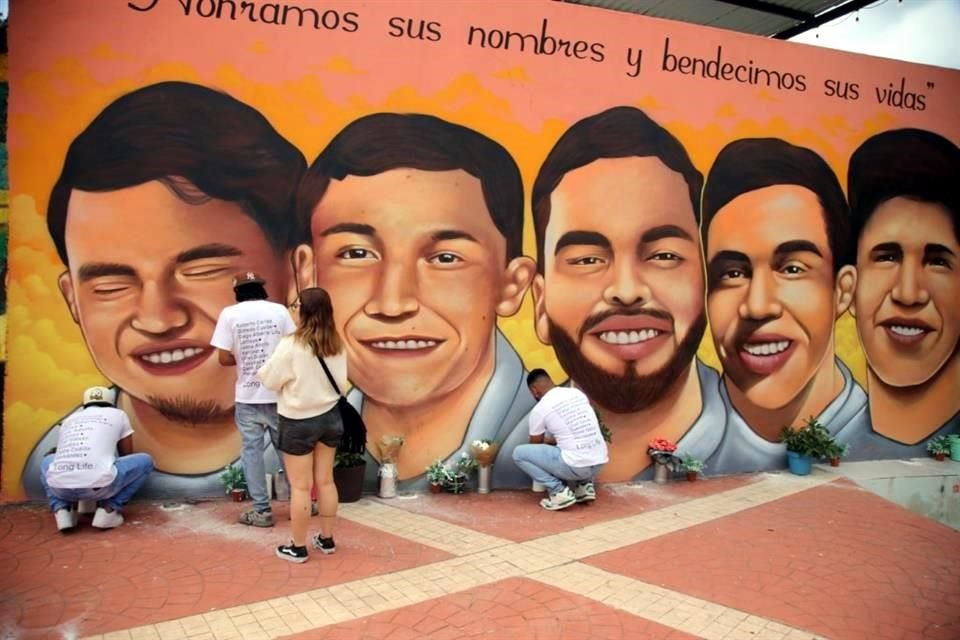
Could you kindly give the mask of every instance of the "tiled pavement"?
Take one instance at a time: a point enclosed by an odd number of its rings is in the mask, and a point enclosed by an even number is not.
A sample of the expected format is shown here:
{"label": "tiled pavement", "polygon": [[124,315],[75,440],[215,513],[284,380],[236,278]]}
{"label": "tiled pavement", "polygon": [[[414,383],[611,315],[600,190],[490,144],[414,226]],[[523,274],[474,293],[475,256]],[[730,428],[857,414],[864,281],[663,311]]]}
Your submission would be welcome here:
{"label": "tiled pavement", "polygon": [[[711,479],[691,483],[616,485],[603,488],[597,503],[550,514],[536,507],[537,494],[518,492],[369,499],[342,507],[335,556],[314,555],[304,566],[283,562],[272,555],[273,547],[287,538],[289,523],[265,531],[232,524],[240,505],[214,502],[168,508],[143,502],[130,507],[126,526],[106,533],[84,527],[65,536],[56,532],[51,515],[35,505],[0,509],[0,638],[271,638],[348,639],[541,638],[545,639],[642,638],[923,638],[960,639],[960,538],[958,532],[905,511],[834,476],[819,473],[805,478],[776,473]],[[274,516],[283,521],[287,508],[277,502]]]}

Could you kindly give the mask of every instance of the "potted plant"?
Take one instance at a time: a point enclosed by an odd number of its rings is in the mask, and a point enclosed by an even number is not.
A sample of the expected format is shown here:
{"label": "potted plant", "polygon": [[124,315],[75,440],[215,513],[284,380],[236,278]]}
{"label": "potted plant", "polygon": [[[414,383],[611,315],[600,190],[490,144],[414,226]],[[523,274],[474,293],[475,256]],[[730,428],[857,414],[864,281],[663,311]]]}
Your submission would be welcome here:
{"label": "potted plant", "polygon": [[353,453],[338,449],[335,455],[335,464],[333,472],[334,482],[338,492],[339,503],[355,502],[360,499],[362,493],[366,462],[365,455],[361,453]]}
{"label": "potted plant", "polygon": [[470,474],[477,469],[477,463],[468,453],[464,451],[451,468],[446,468],[447,476],[444,486],[447,491],[456,494],[463,493],[466,488],[466,484]]}
{"label": "potted plant", "polygon": [[246,490],[246,485],[245,476],[241,464],[228,464],[221,475],[220,478],[225,488],[226,493],[231,496],[234,502],[240,502],[245,498]]}
{"label": "potted plant", "polygon": [[938,436],[931,439],[927,444],[927,448],[937,461],[944,461],[947,454],[950,453],[950,441],[948,436]]}
{"label": "potted plant", "polygon": [[788,426],[783,427],[780,439],[786,446],[787,460],[790,471],[796,475],[808,475],[812,469],[812,462],[814,458],[821,459],[827,457],[828,449],[835,442],[826,427],[819,423],[815,418],[811,417],[803,427],[795,428]]}
{"label": "potted plant", "polygon": [[446,468],[441,460],[437,459],[426,468],[426,477],[429,484],[431,493],[440,493],[448,477]]}
{"label": "potted plant", "polygon": [[682,460],[682,464],[686,471],[687,479],[689,481],[695,481],[700,473],[702,472],[706,465],[703,461],[689,456],[684,456]]}
{"label": "potted plant", "polygon": [[829,460],[831,466],[835,467],[839,466],[840,459],[848,454],[849,450],[849,444],[841,444],[833,441],[827,446],[825,458]]}

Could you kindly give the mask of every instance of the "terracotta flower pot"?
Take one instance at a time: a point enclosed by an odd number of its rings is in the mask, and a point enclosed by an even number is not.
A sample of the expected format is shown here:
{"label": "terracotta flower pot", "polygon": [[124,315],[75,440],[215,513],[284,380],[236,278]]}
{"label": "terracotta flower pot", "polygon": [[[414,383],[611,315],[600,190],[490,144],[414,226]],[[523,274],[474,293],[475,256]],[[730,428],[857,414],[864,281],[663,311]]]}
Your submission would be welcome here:
{"label": "terracotta flower pot", "polygon": [[242,489],[232,489],[231,492],[231,497],[234,502],[242,502],[245,496],[245,491]]}
{"label": "terracotta flower pot", "polygon": [[838,467],[840,463],[840,459],[838,458],[831,458],[830,461],[830,465],[833,467]]}
{"label": "terracotta flower pot", "polygon": [[441,493],[443,488],[441,484],[431,484],[429,485],[430,489],[430,492],[436,494],[437,494]]}
{"label": "terracotta flower pot", "polygon": [[946,456],[946,454],[942,452],[934,454],[935,459],[938,461],[944,461]]}
{"label": "terracotta flower pot", "polygon": [[688,471],[686,472],[687,480],[691,482],[696,481],[698,476],[698,472],[694,471]]}

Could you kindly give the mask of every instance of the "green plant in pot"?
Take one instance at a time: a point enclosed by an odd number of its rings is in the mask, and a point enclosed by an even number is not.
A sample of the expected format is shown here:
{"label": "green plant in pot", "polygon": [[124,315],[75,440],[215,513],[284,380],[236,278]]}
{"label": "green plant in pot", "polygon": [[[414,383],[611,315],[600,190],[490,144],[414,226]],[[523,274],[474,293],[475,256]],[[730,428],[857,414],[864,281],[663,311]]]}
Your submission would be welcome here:
{"label": "green plant in pot", "polygon": [[945,460],[947,454],[950,454],[951,446],[948,436],[941,435],[931,439],[927,444],[927,449],[936,460],[941,461]]}
{"label": "green plant in pot", "polygon": [[843,444],[833,441],[826,447],[825,458],[829,461],[831,466],[839,466],[840,459],[848,454],[849,450],[849,444]]}
{"label": "green plant in pot", "polygon": [[243,500],[245,496],[247,487],[243,467],[239,464],[226,465],[220,476],[221,481],[224,485],[225,491],[235,502],[239,502]]}
{"label": "green plant in pot", "polygon": [[688,481],[695,481],[700,473],[705,469],[705,462],[688,455],[682,457],[682,464],[686,472]]}
{"label": "green plant in pot", "polygon": [[340,503],[355,502],[360,499],[362,493],[366,462],[365,454],[349,452],[338,448],[335,457],[335,464],[333,472],[334,480],[338,493]]}
{"label": "green plant in pot", "polygon": [[449,478],[449,474],[441,459],[437,459],[430,465],[426,469],[426,477],[432,493],[440,493]]}
{"label": "green plant in pot", "polygon": [[826,427],[819,423],[815,418],[811,416],[803,427],[796,428],[788,426],[782,428],[780,439],[786,446],[788,466],[791,472],[797,475],[807,475],[811,472],[813,459],[821,459],[827,457],[829,449],[835,442]]}

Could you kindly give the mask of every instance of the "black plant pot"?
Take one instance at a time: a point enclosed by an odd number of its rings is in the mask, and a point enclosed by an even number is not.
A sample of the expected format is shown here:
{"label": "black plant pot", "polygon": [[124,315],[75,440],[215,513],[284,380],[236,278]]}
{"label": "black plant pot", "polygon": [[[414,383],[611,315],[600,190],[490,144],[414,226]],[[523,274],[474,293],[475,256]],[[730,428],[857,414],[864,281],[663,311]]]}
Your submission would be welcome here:
{"label": "black plant pot", "polygon": [[333,471],[334,482],[337,488],[340,503],[356,502],[361,498],[362,492],[365,469],[365,464],[355,466],[345,467],[336,466]]}

